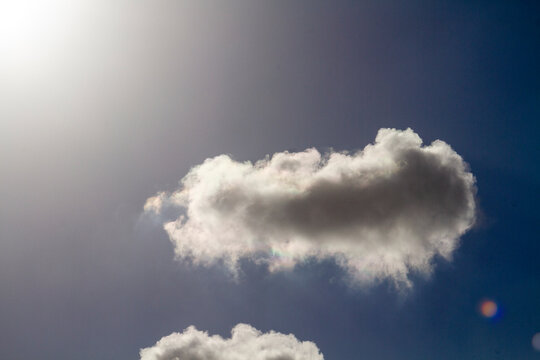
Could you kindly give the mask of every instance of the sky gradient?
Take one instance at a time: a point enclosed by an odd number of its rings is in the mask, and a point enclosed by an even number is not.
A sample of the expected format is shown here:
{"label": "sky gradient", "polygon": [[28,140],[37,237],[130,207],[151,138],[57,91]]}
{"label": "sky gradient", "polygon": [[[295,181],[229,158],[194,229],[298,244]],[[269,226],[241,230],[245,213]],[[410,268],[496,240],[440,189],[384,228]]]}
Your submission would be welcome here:
{"label": "sky gradient", "polygon": [[[164,1],[50,1],[46,11],[34,11],[37,1],[1,1],[0,23],[9,25],[0,27],[0,281],[0,359],[138,359],[140,349],[151,347],[161,338],[191,326],[228,338],[234,325],[245,322],[264,333],[272,330],[314,342],[327,360],[445,359],[539,359],[530,342],[540,330],[540,242],[538,236],[540,179],[538,135],[540,128],[540,6],[535,1],[413,1],[409,2],[351,1],[186,2]],[[349,287],[342,267],[331,260],[304,262],[288,272],[271,273],[249,259],[241,259],[242,276],[236,282],[220,266],[200,267],[174,259],[174,247],[161,223],[143,214],[146,200],[161,191],[176,191],[180,179],[202,161],[225,153],[238,161],[254,161],[282,151],[298,152],[315,146],[320,152],[360,150],[373,142],[380,128],[413,129],[427,145],[440,138],[467,162],[476,179],[478,212],[475,227],[463,236],[450,261],[435,256],[431,275],[412,276],[413,289],[402,295],[388,280],[369,287]],[[498,314],[492,318],[482,316],[485,299],[498,304]]]}

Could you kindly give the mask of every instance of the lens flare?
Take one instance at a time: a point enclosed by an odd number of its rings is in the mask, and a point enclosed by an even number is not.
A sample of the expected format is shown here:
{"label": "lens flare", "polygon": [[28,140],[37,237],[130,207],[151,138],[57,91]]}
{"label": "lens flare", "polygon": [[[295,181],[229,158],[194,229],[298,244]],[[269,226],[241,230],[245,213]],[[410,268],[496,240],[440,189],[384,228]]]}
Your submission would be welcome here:
{"label": "lens flare", "polygon": [[481,314],[481,315],[487,318],[493,318],[498,314],[499,310],[498,306],[494,301],[490,300],[484,300],[480,303],[479,310]]}
{"label": "lens flare", "polygon": [[269,270],[273,272],[281,268],[288,268],[292,269],[298,264],[303,263],[307,257],[296,254],[296,253],[285,248],[272,247],[269,251],[268,256],[269,264]]}
{"label": "lens flare", "polygon": [[532,338],[532,344],[533,348],[537,351],[540,351],[540,332],[538,333],[536,333]]}

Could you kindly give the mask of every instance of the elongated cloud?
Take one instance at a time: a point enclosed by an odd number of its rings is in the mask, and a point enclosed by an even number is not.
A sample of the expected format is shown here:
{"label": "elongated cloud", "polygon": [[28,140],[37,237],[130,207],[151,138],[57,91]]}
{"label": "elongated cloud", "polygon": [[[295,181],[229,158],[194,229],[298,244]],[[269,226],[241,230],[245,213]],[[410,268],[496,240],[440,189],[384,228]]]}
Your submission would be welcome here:
{"label": "elongated cloud", "polygon": [[424,147],[421,138],[411,130],[380,129],[373,144],[356,153],[332,152],[322,155],[313,148],[298,153],[280,152],[255,163],[234,161],[228,155],[221,155],[207,160],[195,167],[182,179],[180,188],[172,193],[162,192],[146,201],[145,211],[159,215],[165,208],[181,208],[184,214],[174,221],[164,223],[164,227],[174,245],[177,257],[191,259],[195,264],[211,265],[219,261],[227,264],[234,273],[241,257],[268,264],[273,271],[290,268],[309,257],[319,259],[334,258],[358,284],[389,278],[399,285],[410,285],[409,274],[411,270],[426,273],[431,272],[433,256],[439,255],[449,260],[461,237],[473,224],[475,215],[475,180],[462,158],[445,142],[438,140]]}
{"label": "elongated cloud", "polygon": [[230,339],[225,339],[217,335],[211,336],[206,332],[202,332],[191,326],[182,333],[174,333],[161,339],[153,347],[142,349],[140,353],[140,360],[324,360],[323,356],[315,344],[308,341],[301,342],[292,334],[286,335],[276,332],[262,333],[248,324],[238,324],[232,330],[232,335]]}

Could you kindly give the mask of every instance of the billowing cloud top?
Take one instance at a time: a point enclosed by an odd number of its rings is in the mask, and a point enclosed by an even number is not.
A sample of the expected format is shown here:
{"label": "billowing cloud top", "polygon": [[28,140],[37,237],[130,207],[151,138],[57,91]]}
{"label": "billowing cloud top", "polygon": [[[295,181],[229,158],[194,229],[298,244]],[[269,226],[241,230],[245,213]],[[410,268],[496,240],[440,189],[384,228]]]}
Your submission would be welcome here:
{"label": "billowing cloud top", "polygon": [[374,142],[357,153],[332,152],[322,155],[314,148],[297,153],[281,152],[254,163],[233,161],[227,154],[214,157],[191,169],[181,182],[181,187],[173,193],[162,192],[147,200],[144,210],[158,215],[167,207],[181,208],[185,214],[174,221],[163,224],[173,244],[178,258],[188,258],[198,264],[209,265],[221,260],[235,273],[240,257],[268,264],[272,271],[290,268],[308,257],[320,259],[334,258],[358,284],[388,278],[401,285],[410,285],[409,274],[411,270],[429,273],[433,257],[438,254],[448,259],[458,244],[459,238],[472,226],[475,216],[475,179],[460,156],[445,142],[438,140],[427,146],[422,146],[422,139],[413,130],[380,129]]}
{"label": "billowing cloud top", "polygon": [[210,336],[205,332],[200,331],[192,326],[188,328],[182,333],[174,333],[161,339],[153,347],[142,349],[140,353],[140,360],[253,360],[324,360],[323,356],[315,344],[309,341],[301,342],[293,334],[287,335],[275,332],[263,333],[246,324],[238,324],[233,328],[231,339],[225,339],[218,335]]}

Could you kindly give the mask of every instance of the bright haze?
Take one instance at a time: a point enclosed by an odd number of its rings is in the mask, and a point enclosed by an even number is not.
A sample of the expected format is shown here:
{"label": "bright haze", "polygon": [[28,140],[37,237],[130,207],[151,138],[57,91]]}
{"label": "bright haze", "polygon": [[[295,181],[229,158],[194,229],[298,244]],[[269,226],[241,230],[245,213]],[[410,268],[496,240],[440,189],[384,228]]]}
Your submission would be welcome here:
{"label": "bright haze", "polygon": [[533,359],[538,353],[540,287],[538,225],[540,82],[540,7],[536,1],[265,1],[0,0],[0,359],[301,360]]}

